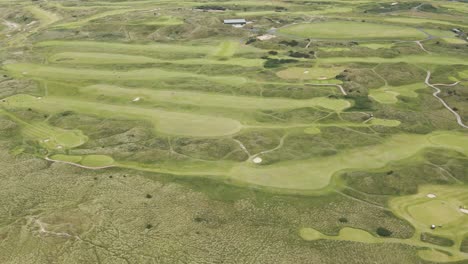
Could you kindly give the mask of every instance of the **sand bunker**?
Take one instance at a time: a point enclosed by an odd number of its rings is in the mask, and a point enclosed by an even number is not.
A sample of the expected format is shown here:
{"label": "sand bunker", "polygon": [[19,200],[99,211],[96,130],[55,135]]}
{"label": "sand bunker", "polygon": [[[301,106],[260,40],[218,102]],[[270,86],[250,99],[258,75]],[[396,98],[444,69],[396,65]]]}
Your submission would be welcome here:
{"label": "sand bunker", "polygon": [[433,199],[431,198],[435,198],[438,197],[434,194],[427,194],[427,197]]}
{"label": "sand bunker", "polygon": [[263,161],[262,158],[258,157],[257,157],[253,159],[253,161],[255,164],[259,164]]}
{"label": "sand bunker", "polygon": [[267,34],[265,35],[259,36],[256,38],[262,41],[269,40],[277,37],[275,35]]}

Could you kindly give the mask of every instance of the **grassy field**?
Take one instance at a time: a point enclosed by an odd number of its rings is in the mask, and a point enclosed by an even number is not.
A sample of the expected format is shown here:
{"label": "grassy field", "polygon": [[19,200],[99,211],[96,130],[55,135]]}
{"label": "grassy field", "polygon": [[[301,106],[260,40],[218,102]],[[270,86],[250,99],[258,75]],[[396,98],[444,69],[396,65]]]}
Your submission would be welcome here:
{"label": "grassy field", "polygon": [[[393,2],[362,0],[300,1],[273,0],[239,1],[150,1],[57,1],[0,0],[0,214],[0,263],[311,263],[465,263],[468,259],[468,190],[468,129],[468,85],[467,10],[462,2],[431,1],[422,3],[414,1]],[[228,18],[245,18],[248,24],[236,27],[222,23]]]}

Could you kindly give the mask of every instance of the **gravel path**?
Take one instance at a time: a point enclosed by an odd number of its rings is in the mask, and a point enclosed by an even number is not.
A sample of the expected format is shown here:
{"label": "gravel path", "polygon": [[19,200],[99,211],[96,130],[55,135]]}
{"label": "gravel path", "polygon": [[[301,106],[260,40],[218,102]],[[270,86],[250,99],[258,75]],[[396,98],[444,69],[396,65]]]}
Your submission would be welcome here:
{"label": "gravel path", "polygon": [[461,116],[446,103],[439,95],[442,91],[436,86],[454,86],[458,84],[459,82],[452,84],[432,84],[429,82],[431,77],[431,72],[427,70],[427,74],[425,82],[426,85],[436,90],[433,94],[433,96],[437,98],[444,106],[446,108],[452,113],[454,114],[457,120],[457,123],[462,127],[468,129],[468,125],[465,125],[462,120]]}
{"label": "gravel path", "polygon": [[48,158],[50,157],[45,157],[45,160],[57,163],[62,163],[75,166],[78,167],[86,169],[95,170],[99,170],[109,168],[116,167],[115,165],[111,165],[99,167],[92,167],[86,166],[79,164],[71,162],[56,160]]}

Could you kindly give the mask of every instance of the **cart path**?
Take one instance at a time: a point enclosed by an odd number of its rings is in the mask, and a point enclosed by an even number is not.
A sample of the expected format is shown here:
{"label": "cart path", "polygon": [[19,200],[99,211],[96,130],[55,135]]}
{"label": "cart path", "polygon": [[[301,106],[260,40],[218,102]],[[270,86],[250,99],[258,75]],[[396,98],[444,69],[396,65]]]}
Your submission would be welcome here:
{"label": "cart path", "polygon": [[98,170],[110,168],[117,167],[116,165],[111,165],[99,167],[92,167],[86,166],[79,164],[71,162],[56,160],[52,159],[48,157],[45,157],[45,160],[56,163],[61,163],[70,165],[75,166],[81,168],[93,170]]}
{"label": "cart path", "polygon": [[431,77],[431,72],[427,70],[427,74],[425,82],[426,85],[436,90],[433,94],[433,96],[437,98],[444,106],[446,108],[452,113],[454,114],[457,120],[457,123],[462,127],[468,129],[468,125],[465,125],[462,120],[461,116],[446,103],[442,98],[438,96],[441,92],[441,90],[436,86],[454,86],[458,84],[460,82],[457,82],[453,84],[432,84],[429,82]]}

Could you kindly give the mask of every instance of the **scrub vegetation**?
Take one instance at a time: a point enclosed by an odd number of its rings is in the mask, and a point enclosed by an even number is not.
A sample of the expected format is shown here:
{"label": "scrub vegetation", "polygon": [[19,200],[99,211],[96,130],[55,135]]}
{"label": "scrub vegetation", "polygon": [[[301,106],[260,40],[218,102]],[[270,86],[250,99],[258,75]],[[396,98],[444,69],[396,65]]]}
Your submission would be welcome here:
{"label": "scrub vegetation", "polygon": [[[468,259],[468,10],[462,1],[399,2],[363,1],[176,1],[162,0],[122,1],[0,0],[0,229],[0,263],[311,263],[465,263]],[[249,22],[241,26],[224,25],[223,19],[244,18]]]}

